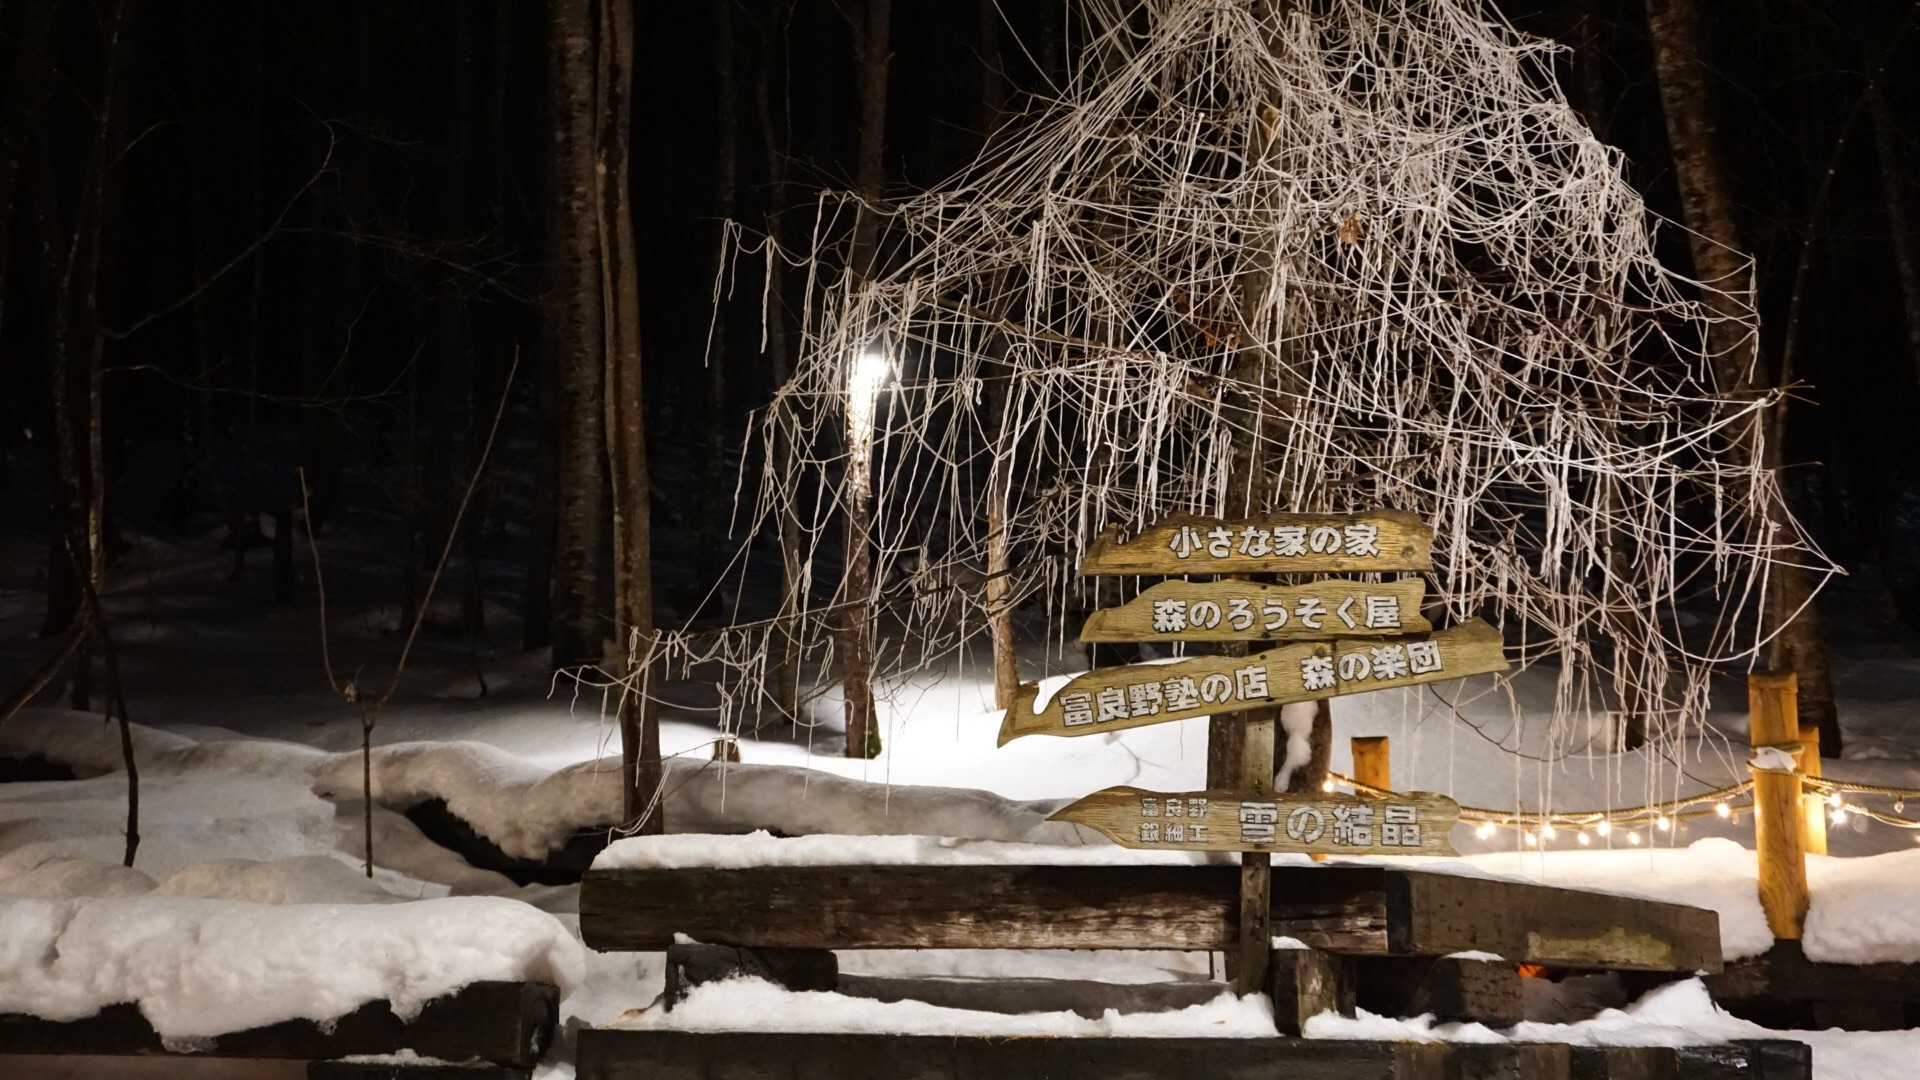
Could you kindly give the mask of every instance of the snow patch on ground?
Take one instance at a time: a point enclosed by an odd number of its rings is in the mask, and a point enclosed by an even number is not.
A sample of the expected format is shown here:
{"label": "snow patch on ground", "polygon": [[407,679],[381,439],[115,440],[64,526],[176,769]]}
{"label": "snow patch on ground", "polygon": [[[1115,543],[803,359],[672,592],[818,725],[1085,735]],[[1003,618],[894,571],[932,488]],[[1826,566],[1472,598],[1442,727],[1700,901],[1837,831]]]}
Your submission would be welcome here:
{"label": "snow patch on ground", "polygon": [[1809,856],[1808,869],[1811,905],[1802,942],[1810,960],[1839,963],[1920,962],[1920,848],[1868,857],[1847,858]]}
{"label": "snow patch on ground", "polygon": [[1272,1009],[1263,995],[1241,999],[1227,992],[1210,1002],[1171,1012],[1124,1014],[1111,1009],[1097,1021],[1066,1012],[1008,1015],[942,1007],[911,1001],[883,1002],[823,992],[795,992],[756,978],[739,978],[697,986],[670,1012],[658,1006],[620,1016],[609,1027],[644,1030],[789,1032],[794,1033],[862,1032],[906,1035],[1036,1037],[1087,1037],[1091,1036],[1271,1038],[1274,1034]]}
{"label": "snow patch on ground", "polygon": [[[681,758],[667,761],[666,820],[674,832],[735,833],[771,828],[790,835],[825,833],[864,835],[939,833],[994,840],[1033,840],[1069,844],[1106,841],[1076,825],[1045,820],[1062,801],[1023,802],[977,789],[886,785],[788,765],[745,764]],[[377,805],[400,812],[435,798],[509,855],[539,860],[580,830],[610,827],[618,822],[622,806],[617,758],[594,759],[552,770],[480,742],[402,743],[376,748],[372,756],[373,797]],[[363,768],[358,755],[336,756],[317,772],[312,792],[336,804],[360,798]]]}
{"label": "snow patch on ground", "polygon": [[568,990],[583,977],[584,948],[560,920],[515,901],[490,898],[452,898],[381,906],[324,904],[274,905],[241,901],[141,897],[71,901],[0,898],[0,1013],[25,1013],[57,1020],[80,1019],[116,1003],[135,1002],[164,1039],[207,1037],[303,1017],[325,1022],[370,1001],[389,1000],[398,1014],[410,1018],[427,1002],[478,980],[546,980]]}
{"label": "snow patch on ground", "polygon": [[938,836],[824,836],[776,837],[764,831],[742,836],[685,834],[633,837],[614,842],[595,859],[594,869],[674,869],[698,867],[731,869],[770,866],[910,865],[976,866],[981,865],[1202,865],[1221,859],[1204,852],[1131,850],[1113,845],[1062,846],[963,839]]}

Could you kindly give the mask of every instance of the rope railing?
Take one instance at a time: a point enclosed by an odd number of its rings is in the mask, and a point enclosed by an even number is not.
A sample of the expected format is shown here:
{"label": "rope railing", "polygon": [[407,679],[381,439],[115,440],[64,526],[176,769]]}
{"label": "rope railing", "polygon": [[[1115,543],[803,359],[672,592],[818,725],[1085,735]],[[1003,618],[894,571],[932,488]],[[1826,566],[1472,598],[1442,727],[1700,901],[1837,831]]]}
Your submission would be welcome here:
{"label": "rope railing", "polygon": [[[1575,830],[1580,843],[1590,844],[1585,831],[1590,829],[1604,837],[1617,828],[1651,827],[1664,833],[1680,822],[1708,816],[1735,820],[1751,806],[1735,802],[1752,794],[1753,780],[1745,780],[1730,785],[1674,799],[1626,807],[1587,811],[1541,811],[1507,810],[1461,806],[1459,820],[1478,824],[1476,834],[1485,839],[1500,827],[1527,829],[1529,845],[1554,838],[1559,829]],[[1903,816],[1906,798],[1920,798],[1920,789],[1808,776],[1801,779],[1806,789],[1822,797],[1836,825],[1845,821],[1848,815],[1856,815],[1897,828],[1920,832],[1920,819]],[[1361,794],[1388,798],[1397,793],[1332,771],[1326,786],[1343,785]],[[1846,794],[1873,795],[1896,798],[1894,813],[1885,811],[1844,798]],[[1638,843],[1638,833],[1629,832],[1630,842]]]}

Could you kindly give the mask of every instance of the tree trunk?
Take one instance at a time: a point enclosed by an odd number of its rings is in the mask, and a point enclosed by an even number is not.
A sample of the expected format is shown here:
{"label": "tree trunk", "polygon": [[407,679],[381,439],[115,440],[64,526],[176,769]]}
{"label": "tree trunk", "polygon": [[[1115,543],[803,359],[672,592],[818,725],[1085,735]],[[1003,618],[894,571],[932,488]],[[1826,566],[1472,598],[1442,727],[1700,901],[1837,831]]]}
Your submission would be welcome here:
{"label": "tree trunk", "polygon": [[1017,646],[1014,631],[1014,592],[1012,588],[1009,525],[1014,450],[1012,420],[1009,415],[1010,369],[996,357],[995,362],[982,366],[986,381],[984,392],[988,408],[987,425],[995,440],[987,490],[987,576],[985,594],[995,692],[995,708],[1011,709],[1021,686]]}
{"label": "tree trunk", "polygon": [[[839,658],[845,703],[846,757],[873,758],[881,751],[872,686],[874,654],[870,537],[871,481],[867,447],[855,446],[849,461],[843,627]],[[859,283],[870,277],[876,259],[880,219],[874,208],[884,194],[884,149],[889,63],[891,0],[869,0],[864,30],[860,38],[861,123],[856,180],[864,204],[857,216],[850,271]]]}
{"label": "tree trunk", "polygon": [[[776,73],[775,58],[792,0],[773,0],[763,26],[762,57],[755,84],[756,104],[767,165],[767,209],[765,226],[769,244],[765,337],[773,392],[777,393],[792,377],[792,360],[786,313],[786,262],[781,247],[781,216],[786,206],[786,152],[773,106],[771,89]],[[782,721],[796,722],[799,714],[799,681],[802,646],[797,633],[798,613],[804,606],[804,570],[795,491],[790,485],[780,494],[777,533],[781,562],[780,606],[771,635],[773,704]],[[771,453],[782,483],[791,473],[786,464],[791,454],[792,438],[780,416],[771,416]]]}
{"label": "tree trunk", "polygon": [[[1910,360],[1914,366],[1915,388],[1920,389],[1920,250],[1916,250],[1912,208],[1909,198],[1909,176],[1902,132],[1877,80],[1868,89],[1886,215],[1888,240],[1899,277]],[[1897,479],[1881,486],[1887,493],[1875,527],[1883,575],[1901,620],[1920,627],[1920,587],[1912,571],[1912,556],[1898,526],[1898,512],[1903,483]],[[1897,478],[1905,471],[1894,456],[1885,463]]]}
{"label": "tree trunk", "polygon": [[629,185],[633,35],[632,0],[601,0],[598,84],[601,101],[596,198],[604,299],[607,448],[613,496],[614,577],[614,622],[619,653],[624,659],[618,714],[623,756],[625,826],[641,834],[664,832],[658,715],[650,680],[654,639],[650,538],[650,485],[644,427],[637,267]]}
{"label": "tree trunk", "polygon": [[[1717,317],[1709,329],[1708,343],[1714,355],[1715,375],[1722,393],[1747,395],[1768,384],[1758,369],[1757,339],[1739,322],[1744,309],[1751,307],[1752,287],[1706,89],[1698,17],[1693,0],[1647,0],[1650,34],[1661,100],[1697,277],[1708,287],[1702,300]],[[1808,570],[1786,563],[1771,569],[1763,611],[1774,636],[1768,664],[1776,670],[1792,670],[1798,675],[1801,725],[1820,728],[1823,754],[1839,755],[1841,739],[1818,614],[1810,599],[1815,588]],[[1776,424],[1762,464],[1777,471],[1781,425]],[[1761,507],[1764,517],[1776,523],[1788,517],[1786,505]]]}
{"label": "tree trunk", "polygon": [[1916,251],[1911,208],[1908,193],[1908,178],[1900,131],[1877,81],[1868,90],[1887,220],[1889,242],[1900,280],[1908,343],[1916,384],[1920,384],[1920,252]]}
{"label": "tree trunk", "polygon": [[[709,534],[705,548],[710,569],[717,569],[724,556],[732,488],[729,478],[727,439],[731,422],[729,404],[730,302],[724,290],[717,298],[708,363],[709,416],[706,434],[706,512],[702,530]],[[715,213],[723,231],[738,217],[740,134],[737,33],[733,2],[714,4],[716,107]],[[716,279],[726,271],[724,266],[715,264]],[[716,250],[724,256],[725,244],[716,244]]]}
{"label": "tree trunk", "polygon": [[1009,90],[1000,43],[1002,19],[998,0],[979,0],[978,7],[980,30],[980,89],[977,124],[983,149],[989,142],[1005,111]]}
{"label": "tree trunk", "polygon": [[600,612],[599,535],[603,513],[602,464],[605,457],[602,354],[605,346],[601,257],[595,210],[595,29],[591,0],[552,0],[550,88],[554,142],[552,195],[549,204],[553,219],[553,289],[551,294],[558,436],[555,477],[555,537],[551,569],[551,661],[554,671],[598,663],[603,656]]}

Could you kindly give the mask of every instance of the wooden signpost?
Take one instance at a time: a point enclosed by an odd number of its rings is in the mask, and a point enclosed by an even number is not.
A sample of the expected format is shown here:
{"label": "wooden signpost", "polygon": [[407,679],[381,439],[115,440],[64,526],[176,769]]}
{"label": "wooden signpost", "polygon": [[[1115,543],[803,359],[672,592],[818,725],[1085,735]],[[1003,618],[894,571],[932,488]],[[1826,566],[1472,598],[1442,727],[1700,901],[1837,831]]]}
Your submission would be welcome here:
{"label": "wooden signpost", "polygon": [[1003,719],[999,744],[1028,735],[1080,736],[1261,707],[1426,683],[1507,670],[1500,633],[1480,620],[1474,619],[1444,631],[1406,638],[1338,639],[1290,644],[1244,656],[1204,656],[1168,663],[1101,669],[1074,678],[1036,709],[1038,685],[1026,683]]}
{"label": "wooden signpost", "polygon": [[[1053,815],[1095,829],[1124,847],[1241,852],[1238,940],[1228,969],[1240,994],[1263,991],[1269,952],[1271,853],[1454,854],[1449,835],[1460,809],[1451,799],[1432,793],[1397,793],[1377,798],[1332,794],[1279,794],[1273,790],[1275,724],[1270,706],[1508,670],[1500,633],[1477,618],[1436,633],[1419,611],[1425,582],[1417,577],[1378,582],[1334,579],[1275,586],[1238,579],[1160,582],[1119,608],[1093,612],[1081,633],[1084,641],[1280,641],[1289,643],[1244,655],[1217,655],[1099,670],[1075,677],[1039,706],[1037,684],[1023,684],[1003,721],[999,744],[1027,735],[1076,736],[1262,708],[1245,721],[1238,787],[1176,794],[1121,787],[1093,793]],[[1095,540],[1080,568],[1082,575],[1227,575],[1422,571],[1430,566],[1433,532],[1416,514],[1376,509],[1356,514],[1277,514],[1235,521],[1176,515],[1125,539],[1112,527]]]}
{"label": "wooden signpost", "polygon": [[1367,636],[1424,633],[1432,628],[1419,611],[1426,581],[1414,576],[1380,584],[1330,578],[1302,585],[1270,586],[1237,579],[1203,582],[1172,580],[1155,584],[1124,606],[1091,612],[1079,636],[1082,642],[1165,641],[1316,640],[1333,635]]}
{"label": "wooden signpost", "polygon": [[1075,822],[1095,829],[1123,846],[1145,849],[1298,853],[1334,852],[1355,855],[1456,855],[1449,838],[1460,809],[1451,798],[1428,792],[1397,794],[1387,800],[1332,793],[1267,795],[1256,799],[1230,789],[1167,794],[1122,786],[1093,793],[1054,813],[1051,819]]}
{"label": "wooden signpost", "polygon": [[1254,519],[1224,520],[1178,514],[1147,528],[1132,538],[1121,540],[1118,528],[1108,528],[1091,546],[1080,568],[1081,575],[1280,573],[1425,570],[1429,567],[1433,531],[1416,515],[1402,511],[1378,510],[1355,514],[1276,514]]}

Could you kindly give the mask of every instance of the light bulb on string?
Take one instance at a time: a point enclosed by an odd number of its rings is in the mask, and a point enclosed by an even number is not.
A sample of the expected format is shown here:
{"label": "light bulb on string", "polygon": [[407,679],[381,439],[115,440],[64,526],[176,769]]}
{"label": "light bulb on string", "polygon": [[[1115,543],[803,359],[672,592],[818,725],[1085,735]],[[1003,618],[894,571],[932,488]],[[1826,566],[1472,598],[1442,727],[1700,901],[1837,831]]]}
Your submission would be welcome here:
{"label": "light bulb on string", "polygon": [[1612,830],[1612,825],[1610,821],[1604,819],[1597,824],[1596,829],[1597,833],[1603,837],[1609,836]]}
{"label": "light bulb on string", "polygon": [[1847,812],[1845,807],[1842,806],[1832,811],[1830,818],[1831,824],[1836,825],[1844,824],[1847,820]]}
{"label": "light bulb on string", "polygon": [[1322,788],[1323,792],[1330,793],[1334,791],[1334,781],[1330,778],[1323,781]]}
{"label": "light bulb on string", "polygon": [[1827,798],[1828,805],[1839,808],[1842,804],[1842,797],[1840,791],[1833,791]]}
{"label": "light bulb on string", "polygon": [[1642,841],[1638,831],[1630,831],[1627,835],[1629,844],[1637,846]]}
{"label": "light bulb on string", "polygon": [[1523,832],[1525,842],[1528,847],[1534,847],[1538,845],[1539,840],[1535,833],[1529,830]]}
{"label": "light bulb on string", "polygon": [[1662,814],[1656,817],[1656,827],[1661,831],[1669,831],[1672,824],[1670,819],[1666,815]]}
{"label": "light bulb on string", "polygon": [[1589,846],[1592,841],[1587,831],[1583,830],[1577,836],[1577,842],[1582,846]]}
{"label": "light bulb on string", "polygon": [[1731,817],[1731,808],[1726,802],[1722,801],[1716,804],[1715,809],[1715,813],[1723,819]]}
{"label": "light bulb on string", "polygon": [[1542,825],[1541,832],[1541,839],[1548,841],[1553,840],[1558,834],[1551,824]]}

